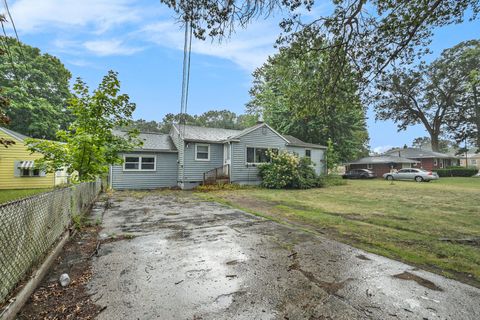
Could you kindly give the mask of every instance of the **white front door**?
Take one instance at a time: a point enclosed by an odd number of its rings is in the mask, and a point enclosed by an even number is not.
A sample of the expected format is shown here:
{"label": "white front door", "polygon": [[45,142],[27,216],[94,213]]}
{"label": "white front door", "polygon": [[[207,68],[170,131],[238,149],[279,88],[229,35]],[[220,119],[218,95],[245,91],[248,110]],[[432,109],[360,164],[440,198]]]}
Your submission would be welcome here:
{"label": "white front door", "polygon": [[231,145],[226,143],[224,145],[223,151],[224,165],[229,164],[231,164]]}

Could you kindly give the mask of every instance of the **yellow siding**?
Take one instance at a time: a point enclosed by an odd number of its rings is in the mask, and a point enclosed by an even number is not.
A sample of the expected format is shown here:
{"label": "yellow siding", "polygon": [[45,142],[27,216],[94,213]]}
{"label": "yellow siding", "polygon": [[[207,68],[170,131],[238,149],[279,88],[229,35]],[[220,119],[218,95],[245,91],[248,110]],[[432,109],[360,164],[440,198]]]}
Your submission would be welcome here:
{"label": "yellow siding", "polygon": [[23,142],[15,139],[1,131],[0,132],[0,137],[14,140],[16,143],[6,148],[0,145],[0,189],[19,189],[42,188],[46,188],[53,187],[55,178],[54,174],[50,173],[42,177],[15,177],[14,172],[14,161],[35,160],[40,158],[43,156],[39,154],[31,154]]}

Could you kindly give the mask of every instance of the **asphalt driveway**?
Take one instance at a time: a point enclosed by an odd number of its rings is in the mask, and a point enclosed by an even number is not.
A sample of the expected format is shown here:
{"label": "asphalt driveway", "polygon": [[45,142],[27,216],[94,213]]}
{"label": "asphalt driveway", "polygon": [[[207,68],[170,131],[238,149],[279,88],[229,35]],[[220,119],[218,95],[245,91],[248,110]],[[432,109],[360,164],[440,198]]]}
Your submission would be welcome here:
{"label": "asphalt driveway", "polygon": [[475,288],[389,259],[365,252],[293,227],[260,218],[216,203],[204,202],[187,192],[137,193],[117,192],[112,195],[110,207],[104,212],[102,238],[114,238],[100,247],[98,256],[93,260],[94,273],[89,288],[93,301],[107,308],[100,314],[99,319],[412,319],[480,319],[480,289]]}

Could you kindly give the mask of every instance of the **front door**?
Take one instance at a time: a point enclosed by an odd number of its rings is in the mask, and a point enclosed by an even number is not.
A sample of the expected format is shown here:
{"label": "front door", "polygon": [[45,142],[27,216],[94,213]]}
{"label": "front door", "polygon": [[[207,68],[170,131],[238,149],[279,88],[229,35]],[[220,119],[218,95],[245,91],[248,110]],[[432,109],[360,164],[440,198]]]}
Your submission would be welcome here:
{"label": "front door", "polygon": [[227,143],[224,144],[223,153],[223,159],[224,157],[223,163],[224,165],[228,165],[228,171],[230,171],[226,173],[230,176],[231,168],[231,144]]}

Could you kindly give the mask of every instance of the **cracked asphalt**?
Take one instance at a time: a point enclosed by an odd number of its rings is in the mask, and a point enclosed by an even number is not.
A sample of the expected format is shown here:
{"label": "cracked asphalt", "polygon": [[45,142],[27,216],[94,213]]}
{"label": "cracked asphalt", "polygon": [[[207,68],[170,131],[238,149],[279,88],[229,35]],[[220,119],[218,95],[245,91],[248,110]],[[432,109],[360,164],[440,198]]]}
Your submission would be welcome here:
{"label": "cracked asphalt", "polygon": [[305,231],[258,217],[217,203],[200,201],[191,192],[146,192],[142,198],[127,192],[115,192],[111,198],[109,208],[104,212],[101,237],[124,236],[117,241],[108,241],[102,244],[97,257],[93,259],[94,274],[88,288],[94,302],[105,308],[97,319],[348,319],[480,319],[480,289],[339,243]]}

